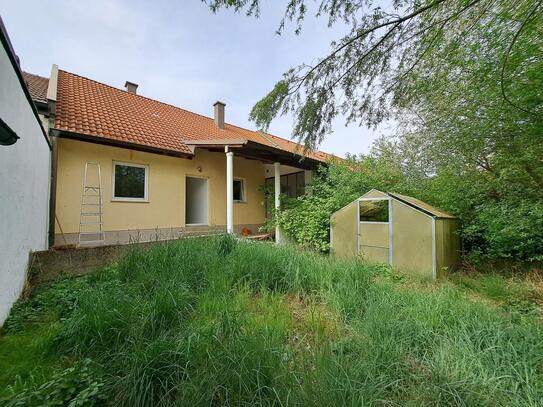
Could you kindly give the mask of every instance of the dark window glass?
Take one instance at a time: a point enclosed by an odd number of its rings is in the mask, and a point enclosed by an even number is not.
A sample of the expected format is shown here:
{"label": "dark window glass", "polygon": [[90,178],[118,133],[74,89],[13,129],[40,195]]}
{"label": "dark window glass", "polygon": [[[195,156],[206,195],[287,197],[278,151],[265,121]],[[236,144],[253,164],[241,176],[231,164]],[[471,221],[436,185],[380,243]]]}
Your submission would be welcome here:
{"label": "dark window glass", "polygon": [[373,201],[360,201],[360,221],[365,222],[388,222],[389,218],[388,209],[388,200],[377,200]]}
{"label": "dark window glass", "polygon": [[[305,194],[305,175],[303,171],[297,173],[284,175],[280,176],[281,193],[288,196],[290,198],[296,198]],[[271,215],[271,208],[274,204],[275,179],[273,178],[266,178],[265,184],[269,193],[268,198],[266,201],[266,213],[269,218]]]}
{"label": "dark window glass", "polygon": [[282,194],[287,194],[288,190],[288,179],[286,175],[284,175],[280,177],[281,193]]}
{"label": "dark window glass", "polygon": [[115,164],[115,189],[114,194],[116,198],[136,198],[145,199],[145,173],[146,169],[142,167],[136,167],[118,164]]}
{"label": "dark window glass", "polygon": [[301,196],[305,194],[305,176],[304,172],[301,172],[296,174],[297,178],[296,179],[296,195],[297,197]]}
{"label": "dark window glass", "polygon": [[[298,173],[283,175],[280,177],[281,193],[291,198],[296,198],[305,194],[305,176],[304,172],[298,172]],[[266,178],[266,184],[269,188],[269,190],[272,195],[274,194],[274,178]]]}
{"label": "dark window glass", "polygon": [[289,174],[287,177],[287,196],[290,198],[296,198],[297,196],[296,191],[297,193],[297,178],[296,174]]}
{"label": "dark window glass", "polygon": [[234,180],[233,183],[233,199],[236,201],[244,201],[244,189],[243,180]]}

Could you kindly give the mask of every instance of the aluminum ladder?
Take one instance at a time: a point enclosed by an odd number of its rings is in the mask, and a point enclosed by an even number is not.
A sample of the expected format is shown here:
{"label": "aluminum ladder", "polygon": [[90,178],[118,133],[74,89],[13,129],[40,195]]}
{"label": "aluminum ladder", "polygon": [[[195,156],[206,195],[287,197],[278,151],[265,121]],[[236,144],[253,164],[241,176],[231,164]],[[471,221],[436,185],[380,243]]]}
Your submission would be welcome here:
{"label": "aluminum ladder", "polygon": [[85,170],[84,175],[83,190],[81,198],[81,205],[79,231],[78,246],[87,245],[101,245],[105,243],[105,232],[103,229],[103,198],[102,193],[101,170],[99,162],[85,162]]}

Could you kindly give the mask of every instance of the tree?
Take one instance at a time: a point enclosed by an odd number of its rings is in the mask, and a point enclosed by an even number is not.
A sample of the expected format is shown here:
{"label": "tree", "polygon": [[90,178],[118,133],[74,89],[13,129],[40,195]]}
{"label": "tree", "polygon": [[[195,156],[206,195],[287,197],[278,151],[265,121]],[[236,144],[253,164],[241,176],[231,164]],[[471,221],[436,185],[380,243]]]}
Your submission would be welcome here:
{"label": "tree", "polygon": [[[267,126],[276,115],[287,112],[295,113],[294,135],[311,147],[316,146],[331,129],[331,120],[339,113],[346,114],[349,121],[357,121],[371,126],[392,115],[399,122],[398,131],[394,136],[377,140],[369,157],[361,158],[375,164],[372,169],[383,173],[364,178],[358,173],[343,172],[340,182],[333,172],[315,187],[339,192],[325,202],[312,202],[320,198],[319,194],[280,215],[280,221],[296,226],[296,217],[312,214],[311,203],[317,209],[335,207],[343,198],[378,185],[416,196],[456,215],[462,220],[465,246],[471,253],[482,259],[509,258],[528,260],[543,260],[543,12],[542,0],[398,0],[383,8],[373,0],[319,0],[317,12],[328,15],[330,25],[340,20],[350,23],[351,30],[332,47],[332,51],[312,66],[302,65],[287,72],[270,93],[254,106],[250,116],[260,126]],[[285,21],[295,20],[299,31],[308,11],[309,0],[288,0],[285,16],[279,27],[283,30]],[[259,0],[216,0],[211,2],[212,8],[230,7],[258,15]],[[390,168],[397,170],[398,182],[380,182],[380,177]],[[300,236],[307,235],[302,223],[292,229]],[[326,231],[325,221],[320,221],[320,236]],[[351,189],[338,186],[356,186]]]}
{"label": "tree", "polygon": [[[541,16],[536,5],[521,12],[516,9],[496,16],[491,24],[471,25],[468,37],[463,39],[462,48],[448,37],[441,40],[436,50],[426,56],[409,75],[395,101],[397,107],[403,114],[398,134],[392,138],[379,140],[374,146],[373,156],[400,163],[416,195],[458,215],[465,222],[463,232],[467,248],[485,258],[510,257],[527,260],[543,259],[543,123],[542,118],[543,96],[543,37]],[[525,19],[512,18],[520,13]]]}
{"label": "tree", "polygon": [[[445,70],[462,69],[455,57],[458,50],[465,55],[473,48],[474,41],[481,50],[496,57],[491,60],[503,69],[500,78],[500,99],[520,110],[530,110],[509,91],[509,84],[517,78],[510,75],[516,65],[531,62],[515,60],[514,51],[519,37],[530,30],[540,34],[540,22],[541,0],[421,0],[395,0],[386,7],[375,0],[287,0],[284,17],[279,26],[278,33],[284,31],[286,22],[293,20],[299,33],[312,4],[317,16],[327,15],[329,26],[341,21],[350,25],[350,30],[345,36],[332,44],[330,53],[313,65],[302,64],[289,70],[270,92],[253,107],[249,117],[265,130],[275,116],[291,112],[296,117],[292,135],[310,147],[316,147],[331,130],[331,122],[339,114],[345,114],[348,121],[373,126],[394,114],[403,114],[416,103],[417,88],[410,86],[412,78],[420,74],[442,75]],[[215,12],[222,8],[233,8],[259,17],[261,0],[204,0]],[[473,35],[488,27],[495,27],[487,32],[496,35],[503,41],[499,51],[478,40]],[[532,113],[541,116],[540,108]]]}

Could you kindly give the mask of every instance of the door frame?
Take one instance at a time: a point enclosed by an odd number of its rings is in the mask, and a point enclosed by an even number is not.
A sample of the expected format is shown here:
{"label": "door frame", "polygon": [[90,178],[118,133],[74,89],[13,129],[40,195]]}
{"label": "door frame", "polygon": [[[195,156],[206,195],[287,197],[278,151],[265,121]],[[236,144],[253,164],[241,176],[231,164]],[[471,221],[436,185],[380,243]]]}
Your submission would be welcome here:
{"label": "door frame", "polygon": [[[392,197],[362,197],[357,200],[356,220],[357,224],[357,246],[356,251],[357,255],[361,255],[360,243],[361,233],[360,226],[362,223],[379,224],[387,224],[388,226],[389,239],[388,256],[388,264],[393,266],[393,228],[392,201]],[[360,201],[388,201],[388,222],[368,222],[360,221]]]}

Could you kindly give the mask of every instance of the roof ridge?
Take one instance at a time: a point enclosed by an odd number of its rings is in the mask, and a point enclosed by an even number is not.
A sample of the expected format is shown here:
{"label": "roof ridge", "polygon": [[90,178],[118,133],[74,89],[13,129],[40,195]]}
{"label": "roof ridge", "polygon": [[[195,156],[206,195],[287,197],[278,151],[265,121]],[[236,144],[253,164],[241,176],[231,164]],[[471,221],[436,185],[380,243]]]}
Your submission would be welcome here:
{"label": "roof ridge", "polygon": [[[107,84],[85,76],[64,70],[59,68],[58,70],[66,73],[98,84],[112,89],[117,91],[124,92],[132,97],[138,97],[155,102],[198,116],[212,121],[214,120],[212,117],[197,113],[172,104],[155,99],[142,95],[129,93],[121,89],[111,85]],[[304,145],[282,137],[265,132],[261,132],[268,136],[275,137],[287,142],[295,144],[303,149],[305,149]],[[260,133],[260,130],[253,130],[246,128],[227,122],[224,124],[243,130],[252,132],[258,134]],[[317,153],[321,153],[329,155],[334,155],[320,150],[309,150]]]}

